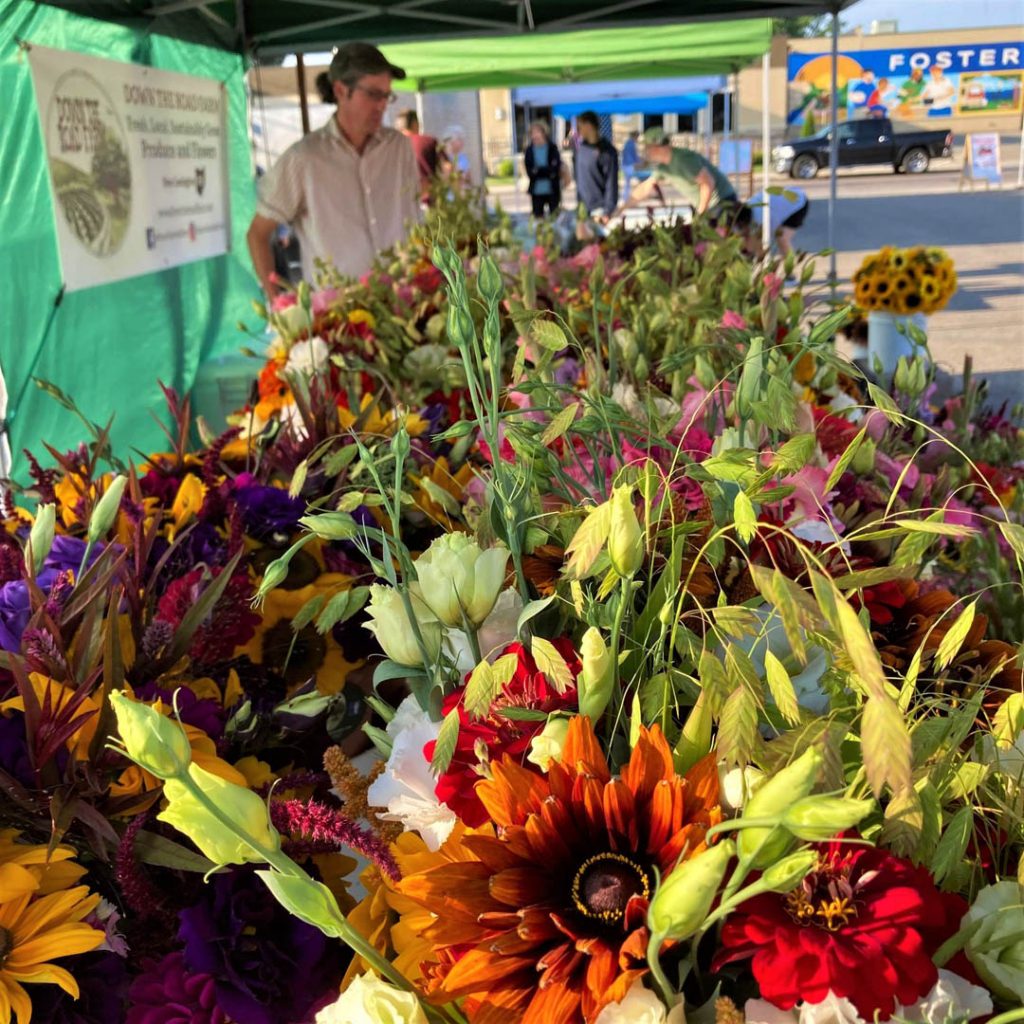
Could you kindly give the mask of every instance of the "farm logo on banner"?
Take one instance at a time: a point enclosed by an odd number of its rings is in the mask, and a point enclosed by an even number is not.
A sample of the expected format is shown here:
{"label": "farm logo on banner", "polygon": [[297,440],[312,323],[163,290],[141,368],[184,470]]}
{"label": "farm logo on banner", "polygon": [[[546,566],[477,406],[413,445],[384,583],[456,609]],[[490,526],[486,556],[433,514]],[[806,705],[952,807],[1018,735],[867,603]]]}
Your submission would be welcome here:
{"label": "farm logo on banner", "polygon": [[76,290],[161,270],[225,253],[229,247],[228,196],[225,167],[224,98],[222,86],[216,81],[32,45],[29,53],[52,186],[57,233],[65,286]]}
{"label": "farm logo on banner", "polygon": [[[839,117],[858,118],[886,116],[898,119],[936,118],[975,114],[1020,114],[1022,107],[1022,76],[1024,72],[1024,42],[840,52],[837,67]],[[832,63],[830,54],[790,53],[788,58],[789,124],[824,127],[829,117]]]}

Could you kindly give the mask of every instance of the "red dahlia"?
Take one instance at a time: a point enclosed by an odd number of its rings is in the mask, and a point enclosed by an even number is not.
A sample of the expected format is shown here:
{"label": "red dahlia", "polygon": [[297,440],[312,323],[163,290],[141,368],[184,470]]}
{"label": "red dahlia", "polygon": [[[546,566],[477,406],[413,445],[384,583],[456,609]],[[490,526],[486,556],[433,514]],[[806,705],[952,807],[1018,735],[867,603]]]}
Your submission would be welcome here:
{"label": "red dahlia", "polygon": [[822,1002],[830,992],[850,1000],[864,1020],[888,1020],[898,1004],[911,1005],[930,991],[939,977],[931,955],[956,931],[967,906],[960,897],[939,892],[929,872],[883,850],[836,841],[819,845],[819,864],[798,888],[784,894],[767,893],[747,901],[725,921],[714,968],[752,956],[751,970],[764,998],[781,1009],[790,1009],[799,1001]]}

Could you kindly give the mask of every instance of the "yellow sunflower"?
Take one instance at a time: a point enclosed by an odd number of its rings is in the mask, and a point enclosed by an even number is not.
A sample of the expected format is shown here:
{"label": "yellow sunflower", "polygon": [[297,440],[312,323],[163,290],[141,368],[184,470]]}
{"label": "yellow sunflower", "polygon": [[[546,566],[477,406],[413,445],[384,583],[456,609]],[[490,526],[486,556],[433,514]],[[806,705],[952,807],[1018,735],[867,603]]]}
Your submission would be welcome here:
{"label": "yellow sunflower", "polygon": [[365,324],[372,330],[376,327],[376,322],[375,318],[371,312],[365,309],[359,308],[350,311],[347,315],[348,323],[352,325]]}
{"label": "yellow sunflower", "polygon": [[[25,984],[57,984],[75,999],[79,994],[78,984],[70,971],[50,961],[91,951],[100,946],[105,938],[104,932],[83,922],[99,903],[99,894],[90,894],[87,885],[44,893],[42,883],[45,878],[52,885],[54,878],[45,866],[46,847],[26,846],[0,865],[0,1020],[9,1022],[16,1017],[18,1024],[30,1024],[33,1006]],[[4,850],[17,845],[7,840],[9,833],[4,833]],[[42,862],[37,851],[42,851]]]}
{"label": "yellow sunflower", "polygon": [[908,254],[906,250],[894,250],[889,258],[890,266],[896,271],[901,271],[906,267],[908,260]]}
{"label": "yellow sunflower", "polygon": [[391,436],[397,431],[400,422],[404,422],[406,430],[411,437],[417,437],[426,431],[429,425],[418,413],[400,410],[388,409],[382,412],[380,405],[372,406],[374,395],[367,393],[362,396],[360,412],[355,414],[349,409],[339,406],[338,411],[339,424],[342,430],[349,431],[361,420],[360,433],[364,435]]}
{"label": "yellow sunflower", "polygon": [[420,476],[411,475],[411,479],[416,488],[413,496],[415,503],[426,516],[450,532],[453,527],[449,516],[459,513],[465,487],[473,479],[473,470],[469,464],[464,464],[452,475],[447,457],[441,456]]}

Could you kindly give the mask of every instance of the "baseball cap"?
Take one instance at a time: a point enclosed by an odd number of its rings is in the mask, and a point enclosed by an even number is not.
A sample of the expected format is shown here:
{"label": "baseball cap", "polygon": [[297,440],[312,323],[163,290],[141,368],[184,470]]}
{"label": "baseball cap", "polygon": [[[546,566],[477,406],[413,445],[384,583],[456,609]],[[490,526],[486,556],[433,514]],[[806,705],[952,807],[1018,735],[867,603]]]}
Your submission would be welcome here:
{"label": "baseball cap", "polygon": [[370,44],[362,42],[350,42],[341,45],[336,49],[329,68],[329,76],[332,82],[352,77],[387,73],[395,80],[406,79],[406,73],[403,69],[389,63],[378,48]]}
{"label": "baseball cap", "polygon": [[643,137],[644,142],[649,145],[666,145],[669,141],[669,137],[662,127],[654,126],[649,128],[644,132]]}

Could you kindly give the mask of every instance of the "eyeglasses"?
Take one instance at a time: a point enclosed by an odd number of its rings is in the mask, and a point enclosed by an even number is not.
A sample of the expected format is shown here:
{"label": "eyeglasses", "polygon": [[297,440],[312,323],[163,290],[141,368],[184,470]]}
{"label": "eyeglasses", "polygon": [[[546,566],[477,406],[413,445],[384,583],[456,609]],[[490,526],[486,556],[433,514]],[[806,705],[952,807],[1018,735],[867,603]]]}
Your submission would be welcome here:
{"label": "eyeglasses", "polygon": [[359,90],[365,93],[370,100],[375,103],[385,103],[392,104],[398,99],[397,94],[391,91],[386,92],[356,84],[351,88],[354,90]]}

